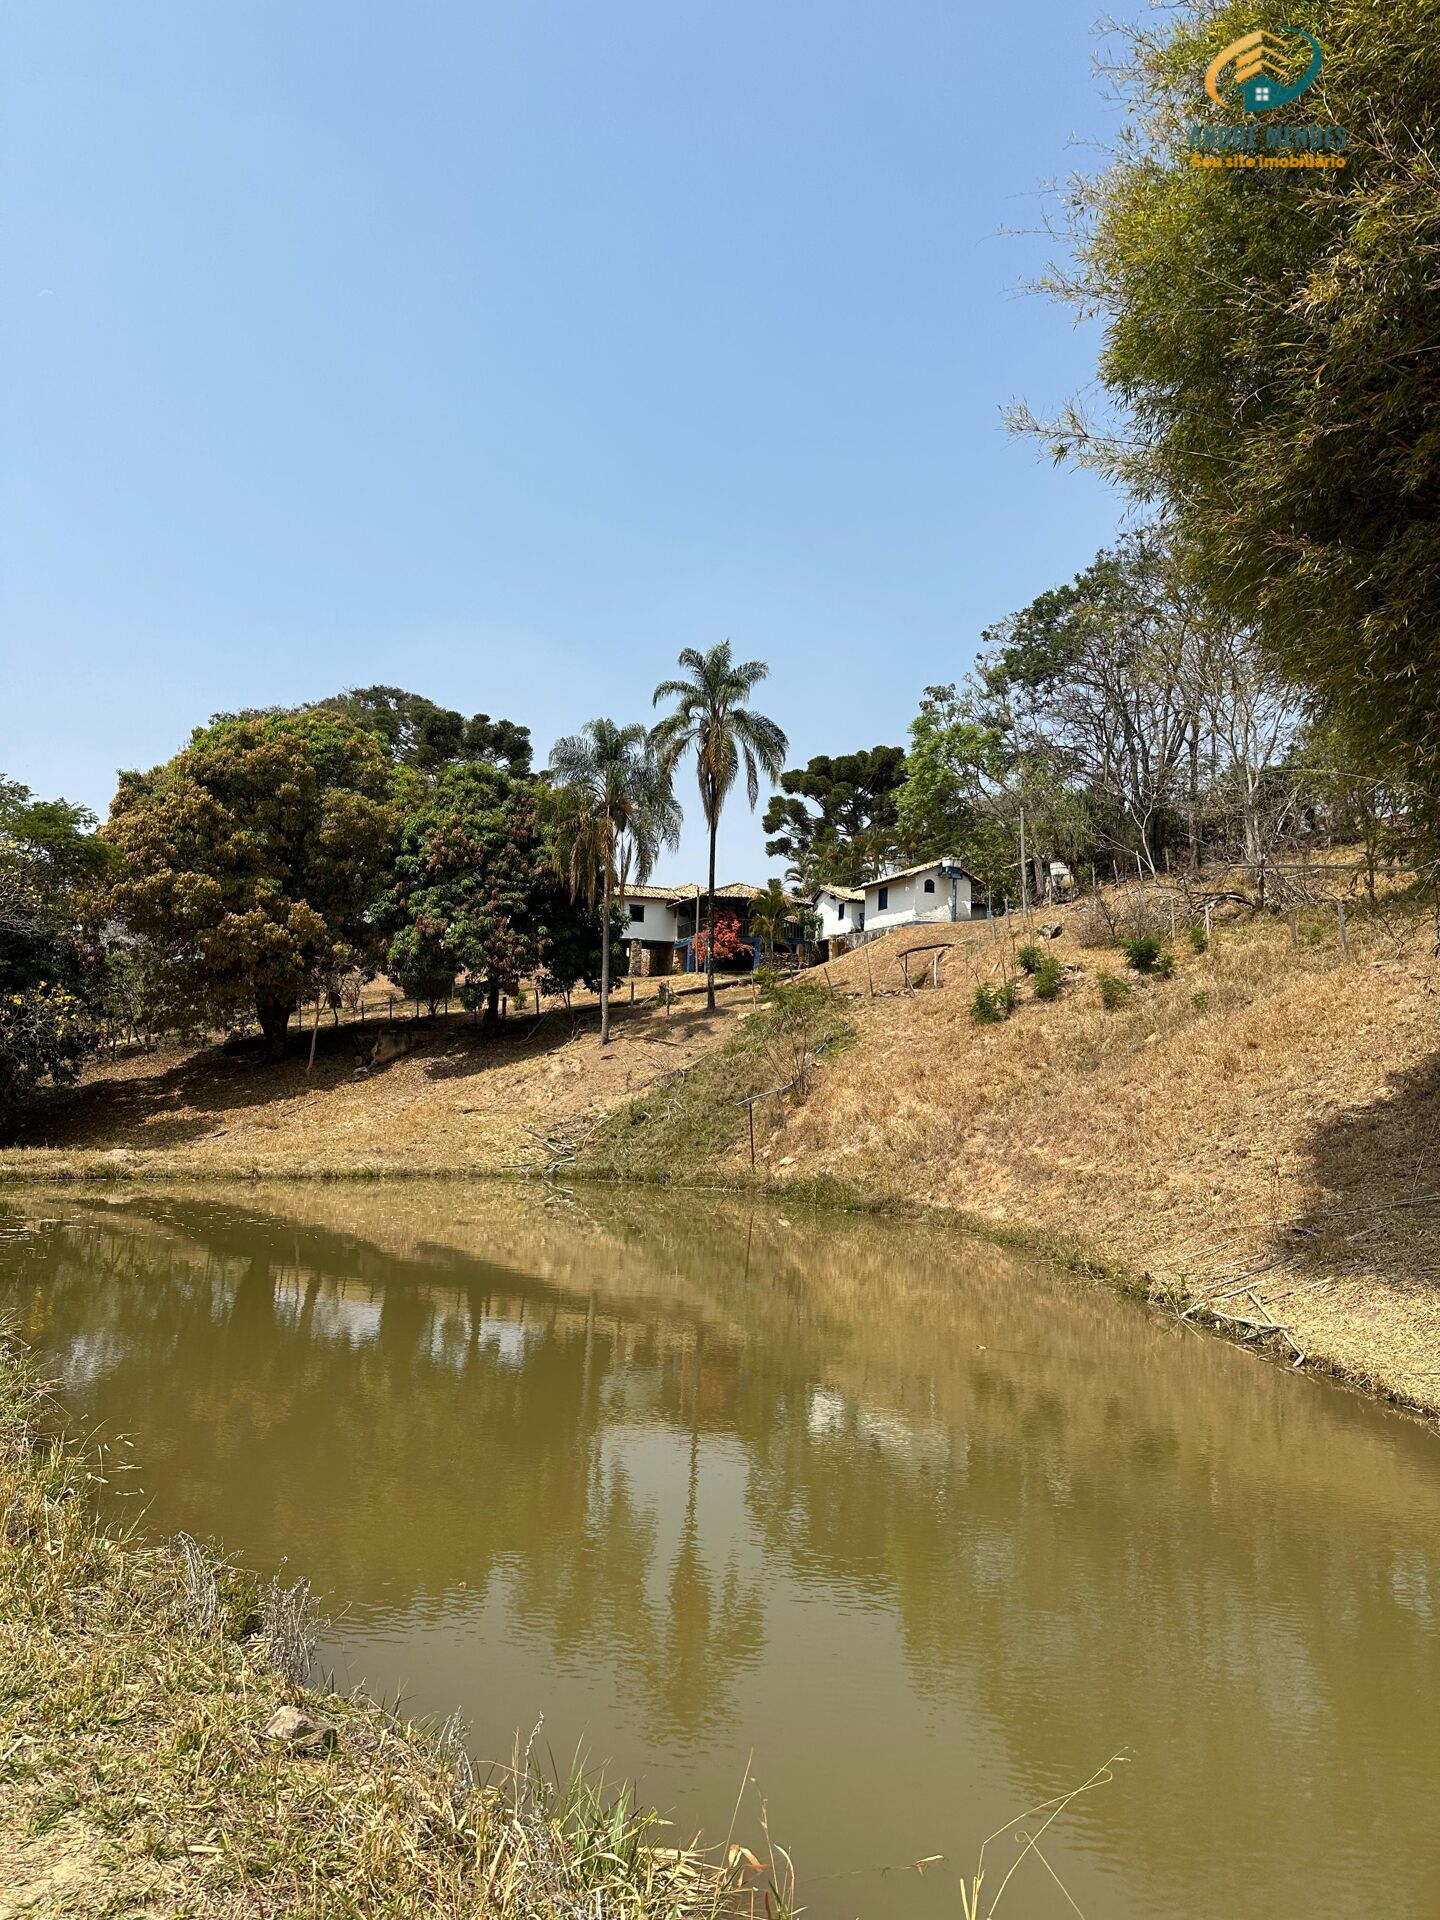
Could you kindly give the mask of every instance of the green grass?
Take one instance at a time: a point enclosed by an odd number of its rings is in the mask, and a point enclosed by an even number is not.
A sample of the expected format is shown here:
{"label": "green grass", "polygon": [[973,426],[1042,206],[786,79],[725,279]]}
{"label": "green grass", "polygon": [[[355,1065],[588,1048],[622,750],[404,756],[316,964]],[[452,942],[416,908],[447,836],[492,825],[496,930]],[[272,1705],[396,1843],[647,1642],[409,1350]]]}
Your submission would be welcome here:
{"label": "green grass", "polygon": [[1108,1012],[1118,1012],[1130,998],[1131,990],[1129,983],[1106,971],[1102,970],[1097,973],[1096,978],[1103,1008]]}
{"label": "green grass", "polygon": [[[804,1058],[808,1078],[827,1071],[829,1063],[854,1040],[854,1032],[823,989],[807,988],[804,1001],[785,1000],[785,988],[743,1020],[722,1047],[619,1108],[592,1134],[578,1157],[577,1171],[590,1176],[645,1182],[684,1181],[712,1171],[747,1137],[748,1123],[744,1101],[790,1083]],[[779,1096],[793,1107],[806,1097],[803,1084]]]}

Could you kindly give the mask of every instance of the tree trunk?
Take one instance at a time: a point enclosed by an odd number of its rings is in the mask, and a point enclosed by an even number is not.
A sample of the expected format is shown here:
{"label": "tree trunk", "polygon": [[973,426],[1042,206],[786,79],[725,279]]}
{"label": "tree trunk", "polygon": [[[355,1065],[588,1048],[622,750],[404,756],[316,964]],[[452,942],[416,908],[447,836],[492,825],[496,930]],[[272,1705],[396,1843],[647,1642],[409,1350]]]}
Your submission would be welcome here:
{"label": "tree trunk", "polygon": [[495,1026],[498,1021],[501,990],[499,978],[489,981],[487,989],[486,1012],[486,1018],[489,1025]]}
{"label": "tree trunk", "polygon": [[716,1007],[715,984],[716,846],[718,827],[718,814],[710,820],[707,920],[706,986],[707,996],[707,1011],[714,1012]]}
{"label": "tree trunk", "polygon": [[272,1001],[259,1003],[256,1008],[257,1020],[266,1043],[268,1059],[278,1061],[284,1057],[286,1046],[286,1033],[294,1009],[292,1003],[282,1004]]}
{"label": "tree trunk", "polygon": [[1200,865],[1198,816],[1199,812],[1199,772],[1200,752],[1199,721],[1198,716],[1191,723],[1189,746],[1189,783],[1187,800],[1189,854],[1189,871],[1192,876],[1198,874]]}
{"label": "tree trunk", "polygon": [[611,904],[611,877],[607,860],[603,877],[603,904],[600,1006],[601,1010],[600,1041],[602,1046],[609,1042],[611,930],[610,916]]}

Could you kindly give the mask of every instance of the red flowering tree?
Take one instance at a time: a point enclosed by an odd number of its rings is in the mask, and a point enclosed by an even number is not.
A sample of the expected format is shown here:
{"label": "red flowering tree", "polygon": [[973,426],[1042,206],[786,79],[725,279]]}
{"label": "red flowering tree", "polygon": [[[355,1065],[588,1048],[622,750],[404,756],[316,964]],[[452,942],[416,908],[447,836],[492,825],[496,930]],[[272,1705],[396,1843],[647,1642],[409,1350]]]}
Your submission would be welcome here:
{"label": "red flowering tree", "polygon": [[[738,916],[733,913],[717,915],[714,925],[714,962],[720,964],[732,959],[750,946],[741,933]],[[697,967],[708,969],[710,958],[707,930],[703,925],[695,935],[694,948]]]}

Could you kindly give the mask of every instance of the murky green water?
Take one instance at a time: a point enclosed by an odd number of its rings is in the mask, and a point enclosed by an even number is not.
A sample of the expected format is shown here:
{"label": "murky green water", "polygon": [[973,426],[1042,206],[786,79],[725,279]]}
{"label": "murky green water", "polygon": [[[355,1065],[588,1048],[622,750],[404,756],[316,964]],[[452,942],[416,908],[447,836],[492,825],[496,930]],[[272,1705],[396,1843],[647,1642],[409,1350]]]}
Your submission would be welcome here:
{"label": "murky green water", "polygon": [[[337,1618],[325,1655],[341,1676],[418,1711],[468,1715],[479,1755],[500,1758],[544,1714],[539,1746],[564,1757],[580,1742],[691,1828],[724,1834],[749,1761],[737,1836],[755,1842],[763,1793],[773,1832],[793,1849],[808,1910],[820,1917],[958,1915],[957,1880],[988,1831],[1128,1747],[1131,1761],[1047,1836],[1046,1855],[1089,1920],[1440,1914],[1440,1446],[1428,1431],[1072,1283],[924,1227],[751,1211],[736,1204],[448,1187],[62,1202],[0,1198],[0,1309],[52,1358],[73,1407],[136,1441],[131,1504],[147,1501],[151,1527],[217,1533],[253,1565],[307,1572]],[[1007,1894],[1001,1920],[1072,1913],[1045,1869],[1029,1865]]]}

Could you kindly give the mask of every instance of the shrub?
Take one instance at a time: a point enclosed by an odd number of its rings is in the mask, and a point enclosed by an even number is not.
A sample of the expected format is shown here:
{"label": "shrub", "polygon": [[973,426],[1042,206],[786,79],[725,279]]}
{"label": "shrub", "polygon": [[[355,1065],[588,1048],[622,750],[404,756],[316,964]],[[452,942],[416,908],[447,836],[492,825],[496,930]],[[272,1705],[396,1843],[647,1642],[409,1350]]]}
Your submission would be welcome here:
{"label": "shrub", "polygon": [[1196,955],[1202,955],[1207,952],[1210,942],[1210,936],[1202,922],[1194,922],[1187,929],[1187,936],[1192,948]]}
{"label": "shrub", "polygon": [[1167,980],[1172,977],[1175,969],[1175,956],[1169,949],[1164,949],[1157,955],[1151,970],[1158,979]]}
{"label": "shrub", "polygon": [[983,982],[977,986],[971,1006],[972,1019],[981,1024],[994,1024],[1004,1021],[1014,1012],[1019,1000],[1015,986],[1007,981],[996,987]]}
{"label": "shrub", "polygon": [[1057,1000],[1062,994],[1064,983],[1064,971],[1060,962],[1052,955],[1045,955],[1034,971],[1033,982],[1034,995],[1038,999],[1046,1002]]}
{"label": "shrub", "polygon": [[1096,976],[1103,1008],[1108,1012],[1118,1011],[1129,998],[1131,990],[1129,984],[1106,971],[1102,971]]}
{"label": "shrub", "polygon": [[820,1045],[838,1032],[832,998],[820,984],[805,980],[784,981],[772,972],[763,989],[763,1010],[752,1026],[753,1037],[765,1046],[775,1080],[796,1082],[802,1093],[807,1089],[809,1071]]}
{"label": "shrub", "polygon": [[1129,965],[1138,973],[1149,974],[1157,971],[1166,949],[1160,937],[1153,933],[1143,933],[1119,943]]}
{"label": "shrub", "polygon": [[1087,895],[1078,903],[1071,919],[1071,926],[1082,945],[1092,947],[1109,946],[1147,934],[1166,935],[1170,930],[1174,896],[1171,890],[1155,885],[1133,882]]}
{"label": "shrub", "polygon": [[1196,1013],[1203,1013],[1208,1009],[1209,999],[1208,993],[1202,990],[1193,994],[1191,1003]]}
{"label": "shrub", "polygon": [[1017,949],[1016,957],[1021,968],[1029,975],[1035,975],[1041,967],[1043,958],[1040,948],[1032,942],[1021,946]]}

